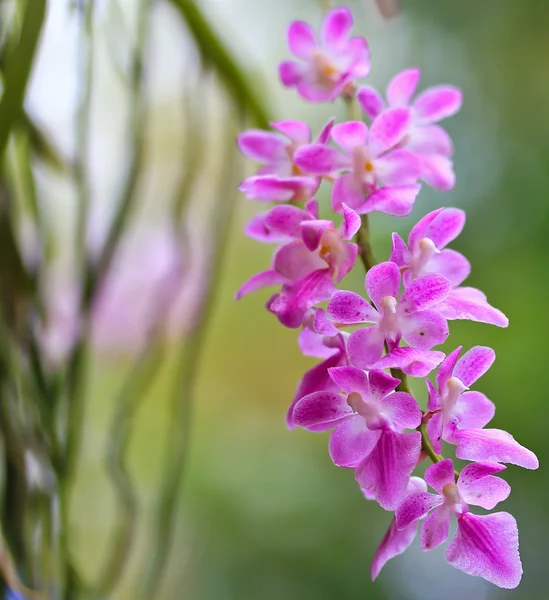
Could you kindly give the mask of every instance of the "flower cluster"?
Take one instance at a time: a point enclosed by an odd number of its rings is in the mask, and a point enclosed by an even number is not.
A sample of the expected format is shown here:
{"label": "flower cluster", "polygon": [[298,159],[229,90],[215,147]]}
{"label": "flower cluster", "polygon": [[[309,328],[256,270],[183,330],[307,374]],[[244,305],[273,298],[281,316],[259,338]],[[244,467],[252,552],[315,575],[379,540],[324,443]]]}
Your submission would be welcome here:
{"label": "flower cluster", "polygon": [[[420,76],[419,69],[406,69],[390,81],[384,98],[370,86],[357,87],[355,80],[369,73],[369,52],[366,40],[349,36],[353,21],[349,9],[337,7],[325,15],[319,39],[308,23],[294,22],[287,33],[290,50],[300,61],[280,64],[281,81],[311,103],[342,98],[351,110],[362,108],[362,119],[335,124],[331,119],[313,142],[309,126],[296,120],[272,123],[273,132],[250,130],[239,135],[239,147],[246,156],[262,164],[257,174],[244,180],[240,188],[250,199],[278,204],[252,219],[245,232],[257,241],[277,244],[270,268],[252,277],[238,291],[237,298],[269,285],[279,287],[266,306],[286,328],[300,328],[299,345],[303,354],[323,359],[303,376],[287,415],[288,428],[299,426],[314,432],[332,430],[328,449],[335,465],[352,470],[364,495],[395,515],[374,559],[371,572],[374,580],[387,560],[403,552],[413,541],[420,521],[422,550],[431,550],[448,539],[451,514],[457,519],[457,533],[446,549],[446,560],[457,568],[505,588],[516,588],[522,576],[516,520],[506,512],[478,515],[469,511],[469,505],[491,510],[510,495],[510,486],[497,476],[508,463],[535,470],[538,458],[505,431],[486,427],[494,416],[495,406],[483,393],[469,389],[494,363],[495,352],[479,345],[461,355],[461,347],[448,354],[432,349],[448,340],[450,320],[465,319],[506,327],[509,322],[503,313],[490,305],[482,291],[463,285],[471,270],[466,257],[448,247],[465,226],[465,212],[456,208],[441,208],[424,216],[411,230],[407,243],[395,232],[390,259],[375,265],[370,245],[368,215],[375,211],[403,217],[411,212],[422,182],[442,191],[453,188],[452,141],[437,123],[460,109],[461,91],[449,85],[428,88],[413,99]],[[366,269],[366,297],[336,287],[359,260]],[[315,193],[323,181],[330,182],[333,220],[320,218]],[[408,388],[407,375],[426,378],[428,406],[422,410]],[[469,462],[458,474],[451,459],[442,457],[443,441],[455,447],[455,458]],[[411,475],[426,458],[432,461],[423,479]],[[426,377],[438,367],[434,384]]]}

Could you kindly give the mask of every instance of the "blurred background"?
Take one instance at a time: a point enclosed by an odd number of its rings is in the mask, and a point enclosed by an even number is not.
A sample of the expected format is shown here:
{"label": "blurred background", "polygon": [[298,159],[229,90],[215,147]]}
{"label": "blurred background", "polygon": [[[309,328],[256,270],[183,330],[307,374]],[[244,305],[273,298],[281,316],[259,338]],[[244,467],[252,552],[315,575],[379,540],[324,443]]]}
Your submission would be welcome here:
{"label": "blurred background", "polygon": [[[544,0],[467,0],[382,2],[397,8],[395,17],[384,18],[374,0],[349,0],[356,19],[355,34],[367,37],[373,58],[369,83],[381,89],[398,70],[415,65],[422,69],[421,87],[451,82],[465,91],[461,113],[444,123],[455,143],[456,189],[446,194],[423,188],[411,217],[399,220],[382,215],[371,218],[376,258],[387,260],[392,230],[405,234],[421,216],[439,206],[462,206],[469,215],[465,231],[452,246],[466,255],[474,268],[467,284],[479,288],[511,319],[508,331],[475,323],[453,322],[446,352],[458,346],[491,345],[499,358],[477,387],[497,404],[494,426],[508,431],[540,456],[541,469],[531,473],[511,466],[505,474],[514,491],[503,508],[514,514],[519,524],[524,580],[517,590],[505,592],[446,565],[442,548],[423,554],[417,545],[387,565],[374,585],[368,576],[371,558],[390,521],[390,515],[363,498],[350,472],[333,467],[327,453],[327,435],[286,430],[285,413],[302,373],[315,363],[299,354],[295,331],[285,330],[264,307],[269,291],[234,302],[233,295],[243,281],[269,264],[271,249],[246,238],[241,229],[261,207],[238,196],[221,269],[215,273],[217,288],[199,356],[196,385],[178,438],[186,443],[184,483],[178,496],[174,543],[157,596],[158,600],[328,600],[337,599],[470,600],[500,599],[544,600],[548,598],[549,480],[544,466],[549,457],[544,373],[547,367],[549,226],[549,4]],[[152,2],[149,39],[145,56],[147,120],[144,126],[139,203],[129,237],[127,279],[120,310],[104,318],[88,373],[84,437],[72,494],[70,546],[81,578],[92,581],[102,569],[119,512],[104,463],[118,391],[128,375],[136,378],[135,356],[119,350],[148,344],[138,320],[146,319],[139,302],[171,256],[165,230],[170,218],[168,204],[194,151],[203,153],[192,190],[190,222],[197,249],[169,329],[161,372],[137,407],[126,461],[138,494],[140,515],[127,570],[108,598],[135,599],[143,569],[153,558],[158,487],[170,449],[165,442],[174,420],[172,381],[179,368],[179,339],[205,300],[199,291],[214,230],[204,213],[223,196],[229,200],[237,183],[254,165],[237,166],[225,173],[224,147],[242,126],[222,87],[208,75],[200,75],[198,52],[174,3]],[[119,71],[126,60],[123,27],[133,32],[138,10],[135,0],[95,2],[89,167],[90,197],[89,248],[103,235],[133,141],[127,140],[128,88]],[[341,105],[307,105],[278,83],[277,62],[289,57],[284,36],[289,22],[298,18],[319,25],[323,11],[315,0],[199,0],[198,4],[211,25],[249,75],[270,119],[304,119],[316,130],[331,116],[344,117]],[[80,16],[68,0],[52,0],[27,96],[27,107],[65,156],[75,154],[74,117],[79,105]],[[36,173],[39,199],[53,239],[50,310],[61,315],[55,326],[70,329],[75,193],[71,176],[40,167]],[[63,352],[68,333],[45,332],[52,362]],[[24,217],[18,235],[32,259],[35,232]],[[347,280],[348,288],[361,292],[364,281],[358,270]],[[119,326],[122,346],[108,337]],[[421,381],[412,382],[420,398],[425,396]],[[327,203],[327,190],[321,189],[320,201]]]}

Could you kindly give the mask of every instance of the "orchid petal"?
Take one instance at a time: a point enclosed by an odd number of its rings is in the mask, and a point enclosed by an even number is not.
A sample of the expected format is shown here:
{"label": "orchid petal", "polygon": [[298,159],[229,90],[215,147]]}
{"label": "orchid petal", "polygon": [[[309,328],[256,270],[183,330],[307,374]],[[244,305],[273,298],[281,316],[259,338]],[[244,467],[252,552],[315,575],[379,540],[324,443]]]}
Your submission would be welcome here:
{"label": "orchid petal", "polygon": [[428,515],[422,525],[421,534],[421,546],[424,551],[428,551],[437,547],[443,543],[448,539],[450,523],[450,511],[447,506],[441,506]]}
{"label": "orchid petal", "polygon": [[411,121],[410,110],[403,108],[389,108],[380,114],[373,122],[371,126],[369,145],[372,157],[376,158],[400,142],[409,130]]}
{"label": "orchid petal", "polygon": [[410,314],[430,308],[447,298],[451,290],[451,283],[444,277],[435,273],[425,275],[411,282],[409,286],[404,291],[398,306],[399,310],[406,314]]}
{"label": "orchid petal", "polygon": [[296,56],[300,58],[307,59],[317,50],[318,46],[313,28],[307,23],[300,21],[295,21],[290,26],[288,30],[288,43],[290,51]]}
{"label": "orchid petal", "polygon": [[367,144],[368,136],[368,127],[361,121],[351,121],[335,125],[332,130],[332,139],[343,149],[347,152],[352,152],[354,148],[364,146]]}
{"label": "orchid petal", "polygon": [[249,294],[265,287],[281,284],[288,280],[285,277],[273,270],[266,270],[255,275],[242,285],[235,295],[235,299],[238,300]]}
{"label": "orchid petal", "polygon": [[423,124],[430,124],[453,115],[460,109],[462,101],[462,92],[453,86],[441,85],[434,87],[428,88],[417,97],[413,104],[414,115],[417,122]]}
{"label": "orchid petal", "polygon": [[484,294],[474,288],[464,287],[460,287],[452,290],[447,298],[437,306],[437,310],[449,320],[470,320],[495,325],[499,327],[507,327],[509,323],[508,318],[499,310],[493,307],[488,303]]}
{"label": "orchid petal", "polygon": [[425,491],[411,494],[403,500],[396,510],[395,516],[398,529],[403,530],[429,513],[432,509],[441,505],[445,501],[440,495],[429,493]]}
{"label": "orchid petal", "polygon": [[366,300],[354,292],[346,291],[337,291],[331,298],[328,307],[328,315],[335,321],[342,324],[371,323],[376,323],[379,319],[379,314]]}
{"label": "orchid petal", "polygon": [[385,103],[379,93],[372,86],[362,86],[357,93],[357,99],[364,113],[371,119],[375,119],[385,108]]}
{"label": "orchid petal", "polygon": [[417,87],[420,77],[420,70],[415,68],[411,68],[398,73],[391,81],[388,86],[386,92],[387,99],[391,107],[408,106],[413,95]]}
{"label": "orchid petal", "polygon": [[434,346],[442,344],[447,338],[449,334],[448,324],[445,318],[439,314],[436,310],[423,310],[408,316],[402,326],[402,336],[405,342],[416,348],[424,350],[429,350]]}
{"label": "orchid petal", "polygon": [[363,418],[359,415],[355,415],[338,424],[330,436],[329,446],[329,450],[332,460],[336,466],[350,468],[355,468],[366,457],[371,453],[381,435],[379,431],[370,431],[366,426]]}
{"label": "orchid petal", "polygon": [[[392,216],[396,216],[400,217],[409,215],[412,211],[415,200],[421,188],[421,185],[403,185],[380,188],[364,199],[364,193],[362,196],[362,202],[359,201],[358,194],[353,191],[353,208],[360,214],[368,214],[374,212],[382,212]],[[338,180],[334,186],[333,194],[338,183],[342,187],[341,181],[346,177],[354,178],[351,173]],[[348,182],[344,192],[350,194],[352,190]],[[334,207],[334,194],[332,197],[332,204]],[[350,199],[346,200],[350,205]]]}
{"label": "orchid petal", "polygon": [[443,389],[452,375],[456,364],[462,349],[462,347],[460,346],[457,348],[448,355],[442,363],[438,371],[436,378],[436,383],[440,392],[443,393]]}
{"label": "orchid petal", "polygon": [[389,262],[383,262],[372,267],[368,272],[366,276],[366,288],[368,295],[372,301],[377,307],[381,306],[382,299],[388,296],[396,298],[399,292],[401,276],[399,268],[395,263]]}
{"label": "orchid petal", "polygon": [[348,40],[349,34],[353,24],[353,19],[351,11],[345,7],[340,7],[329,11],[324,18],[322,25],[321,38],[324,45],[335,50],[339,50],[345,47]]}
{"label": "orchid petal", "polygon": [[377,325],[360,329],[351,334],[348,341],[348,351],[350,363],[356,367],[365,369],[376,363],[383,355],[385,337]]}
{"label": "orchid petal", "polygon": [[454,475],[454,469],[451,459],[445,459],[445,460],[435,463],[427,468],[425,472],[424,478],[427,483],[440,494],[442,494],[444,486],[448,484],[455,484]]}
{"label": "orchid petal", "polygon": [[415,399],[409,394],[405,392],[395,392],[385,397],[381,403],[384,413],[388,415],[397,426],[409,429],[414,429],[421,424],[422,413]]}
{"label": "orchid petal", "polygon": [[462,469],[457,483],[460,495],[466,504],[472,504],[486,509],[491,511],[498,503],[507,499],[510,494],[511,489],[508,483],[502,479],[493,475],[500,472],[507,467],[496,463],[483,462],[469,463]]}
{"label": "orchid petal", "polygon": [[461,380],[466,387],[470,387],[474,383],[483,375],[487,372],[495,360],[495,354],[494,350],[488,347],[480,346],[476,346],[472,348],[461,357],[454,368],[454,376]]}
{"label": "orchid petal", "polygon": [[314,175],[327,175],[335,171],[345,168],[350,165],[349,160],[336,149],[324,144],[311,144],[300,147],[294,155],[294,162],[299,168],[308,173]]}
{"label": "orchid petal", "polygon": [[306,396],[300,399],[296,404],[293,410],[293,423],[298,426],[308,429],[312,426],[316,426],[316,431],[319,431],[319,426],[328,429],[337,423],[353,414],[352,408],[348,404],[344,396],[331,392],[319,391]]}
{"label": "orchid petal", "polygon": [[444,358],[444,353],[438,351],[424,350],[408,347],[397,347],[379,360],[379,361],[370,367],[374,369],[380,369],[395,368],[400,370],[409,375],[416,377],[426,377],[433,369],[437,367]]}

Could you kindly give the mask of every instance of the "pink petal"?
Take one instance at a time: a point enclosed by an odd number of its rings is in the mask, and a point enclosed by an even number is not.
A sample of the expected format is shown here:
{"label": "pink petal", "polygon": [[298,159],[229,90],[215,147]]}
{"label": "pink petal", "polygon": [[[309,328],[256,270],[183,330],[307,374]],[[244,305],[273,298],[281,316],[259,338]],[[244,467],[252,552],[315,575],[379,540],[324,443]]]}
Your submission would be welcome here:
{"label": "pink petal", "polygon": [[446,319],[434,310],[423,310],[408,316],[402,326],[402,336],[405,342],[411,346],[424,350],[429,350],[434,346],[444,343],[449,335],[449,329]]}
{"label": "pink petal", "polygon": [[395,388],[400,384],[400,380],[378,370],[369,370],[368,375],[370,385],[371,395],[376,399],[380,400],[395,390]]}
{"label": "pink petal", "polygon": [[403,314],[410,314],[430,308],[447,298],[451,290],[451,283],[444,277],[435,273],[425,275],[411,282],[402,295],[398,308]]}
{"label": "pink petal", "polygon": [[521,581],[522,569],[518,548],[518,531],[515,519],[506,511],[482,516],[465,513],[458,520],[458,532],[446,550],[446,560],[453,566],[470,575],[479,576],[504,589],[515,589]]}
{"label": "pink petal", "polygon": [[427,125],[425,126],[413,126],[406,140],[405,147],[415,153],[425,155],[440,155],[448,157],[453,154],[453,146],[451,138],[445,130],[438,125]]}
{"label": "pink petal", "polygon": [[439,506],[444,502],[444,498],[437,494],[432,494],[424,491],[413,493],[406,497],[396,510],[395,516],[398,529],[402,530],[408,527],[422,518],[431,510]]}
{"label": "pink petal", "polygon": [[379,360],[370,368],[379,369],[396,368],[411,376],[418,377],[424,377],[430,373],[444,358],[444,353],[437,351],[424,350],[408,347],[397,347]]}
{"label": "pink petal", "polygon": [[293,142],[300,145],[310,143],[311,139],[311,133],[310,128],[307,124],[300,121],[290,120],[285,121],[271,122],[270,124],[272,128],[277,130],[289,138]]}
{"label": "pink petal", "polygon": [[246,295],[268,286],[278,285],[288,281],[285,277],[273,270],[266,270],[255,275],[242,285],[235,295],[235,299],[238,300]]}
{"label": "pink petal", "polygon": [[434,451],[438,454],[442,451],[442,441],[443,437],[444,425],[443,414],[439,412],[434,414],[431,418],[427,424],[427,431],[433,447]]}
{"label": "pink petal", "polygon": [[441,393],[443,393],[443,389],[453,373],[453,371],[459,357],[462,347],[460,346],[450,353],[442,363],[437,374],[436,379],[437,386]]}
{"label": "pink petal", "polygon": [[400,268],[406,265],[408,261],[408,257],[409,253],[408,248],[406,244],[402,239],[398,233],[392,233],[392,251],[390,261],[396,263]]}
{"label": "pink petal", "polygon": [[296,88],[299,95],[306,100],[312,103],[326,102],[335,100],[347,82],[350,78],[350,76],[344,76],[339,80],[331,85],[327,85],[304,78],[298,82]]}
{"label": "pink petal", "polygon": [[428,378],[425,382],[428,390],[428,411],[434,411],[440,408],[440,397],[438,392],[436,388]]}
{"label": "pink petal", "polygon": [[441,506],[426,517],[421,530],[421,545],[424,551],[428,551],[437,547],[443,543],[448,539],[450,522],[450,512],[447,506]]}
{"label": "pink petal", "polygon": [[470,387],[474,383],[483,375],[487,372],[495,360],[495,354],[494,350],[488,347],[480,346],[475,346],[463,355],[457,363],[454,370],[454,376],[461,380],[466,387]]}
{"label": "pink petal", "polygon": [[290,26],[288,30],[288,45],[291,53],[300,58],[307,59],[317,50],[318,46],[315,36],[315,32],[309,24],[299,21],[295,21]]}
{"label": "pink petal", "polygon": [[389,103],[391,107],[408,106],[415,91],[420,78],[420,69],[412,68],[403,71],[398,74],[392,79],[387,88],[386,95]]}
{"label": "pink petal", "polygon": [[315,392],[300,399],[295,405],[293,411],[293,423],[298,426],[308,429],[312,426],[316,426],[314,430],[319,431],[319,425],[324,429],[328,429],[337,423],[353,414],[352,408],[348,405],[344,396],[329,392],[322,391]]}
{"label": "pink petal", "polygon": [[340,57],[345,57],[349,65],[347,73],[350,79],[366,77],[370,71],[370,50],[367,41],[361,37],[352,37],[348,42],[344,52],[340,53]]}
{"label": "pink petal", "polygon": [[306,356],[322,358],[327,358],[333,355],[338,350],[327,346],[323,343],[324,336],[314,331],[308,327],[304,327],[300,332],[298,336],[298,345],[302,354]]}
{"label": "pink petal", "polygon": [[305,317],[307,310],[319,302],[325,301],[332,295],[335,290],[331,274],[328,269],[322,269],[314,272],[301,280],[283,285],[281,292],[271,301],[269,309],[276,314],[282,325],[289,328],[297,328],[301,326]]}
{"label": "pink petal", "polygon": [[370,387],[367,375],[363,370],[353,367],[344,366],[340,367],[336,367],[329,370],[329,375],[338,388],[342,390],[348,395],[354,392],[358,392],[362,396],[366,398],[370,397]]}
{"label": "pink petal", "polygon": [[449,191],[454,188],[456,178],[453,169],[453,162],[447,157],[435,154],[421,156],[420,157],[419,167],[421,178],[427,184],[435,189],[443,191]]}
{"label": "pink petal", "polygon": [[347,44],[350,31],[353,24],[353,18],[349,9],[345,7],[341,7],[330,10],[324,18],[322,25],[321,36],[323,44],[329,48],[336,50],[340,50]]}
{"label": "pink petal", "polygon": [[283,178],[272,175],[259,176],[249,177],[240,185],[239,190],[246,194],[248,198],[262,202],[288,202],[294,200],[299,200],[308,198],[313,195],[319,185],[320,181],[312,177],[302,176]]}
{"label": "pink petal", "polygon": [[361,147],[367,145],[368,135],[368,127],[361,121],[350,121],[333,126],[332,132],[332,139],[343,149],[347,152],[352,152],[355,147]]}
{"label": "pink petal", "polygon": [[317,254],[312,252],[300,241],[292,241],[279,248],[274,257],[273,264],[275,270],[289,280],[294,281],[302,278],[317,270],[325,268],[326,264],[322,258]]}
{"label": "pink petal", "polygon": [[383,354],[385,337],[376,325],[370,327],[357,330],[350,335],[348,342],[348,351],[350,363],[359,368],[368,368],[379,360]]}
{"label": "pink petal", "polygon": [[301,234],[300,225],[303,221],[310,218],[306,212],[297,207],[289,205],[280,205],[272,208],[265,216],[265,225],[272,235],[281,235],[292,238],[300,238]]}
{"label": "pink petal", "polygon": [[324,336],[328,336],[332,337],[339,334],[339,330],[334,326],[333,322],[329,319],[325,310],[320,308],[316,308],[313,323],[313,327],[316,332]]}
{"label": "pink petal", "polygon": [[427,214],[421,219],[418,222],[412,229],[408,238],[408,245],[412,251],[416,249],[421,239],[428,237],[427,232],[429,227],[446,208],[441,208]]}
{"label": "pink petal", "polygon": [[297,85],[302,79],[305,73],[305,66],[294,61],[282,61],[278,66],[279,77],[283,85],[287,87],[292,87]]}
{"label": "pink petal", "polygon": [[366,276],[366,289],[370,298],[377,307],[379,307],[383,298],[389,296],[397,298],[400,288],[400,271],[397,265],[391,262],[384,262],[376,265],[369,270]]}
{"label": "pink petal", "polygon": [[361,218],[355,211],[345,204],[342,205],[343,210],[344,218],[342,225],[343,231],[343,235],[344,239],[349,240],[353,238],[359,230],[362,224]]}
{"label": "pink petal", "polygon": [[479,462],[466,465],[461,472],[458,481],[459,492],[464,502],[478,506],[491,511],[498,503],[507,499],[510,494],[511,489],[508,483],[502,479],[493,475],[500,472],[506,468],[504,465],[486,462]]}
{"label": "pink petal", "polygon": [[363,86],[359,89],[356,97],[364,113],[371,119],[375,119],[385,108],[385,104],[380,94],[372,86]]}
{"label": "pink petal", "polygon": [[319,209],[318,202],[315,198],[311,198],[306,202],[305,207],[305,211],[309,216],[311,218],[315,220],[319,218]]}
{"label": "pink petal", "polygon": [[522,446],[507,432],[496,429],[457,429],[451,442],[456,444],[456,457],[465,460],[509,463],[528,469],[537,469],[539,465],[538,459],[534,453]]}
{"label": "pink petal", "polygon": [[335,212],[341,213],[343,209],[343,203],[356,210],[360,214],[365,212],[356,208],[363,206],[365,202],[366,194],[362,182],[352,173],[348,173],[338,178],[332,187],[331,202],[332,207]]}
{"label": "pink petal", "polygon": [[275,133],[259,130],[252,129],[244,132],[238,136],[237,141],[240,150],[245,156],[261,163],[271,163],[288,162],[289,158],[286,149],[289,142],[282,136]]}
{"label": "pink petal", "polygon": [[463,229],[466,219],[466,215],[463,210],[455,208],[446,208],[429,214],[434,217],[427,221],[424,229],[422,237],[426,237],[432,240],[438,249],[443,249],[447,244],[456,239]]}
{"label": "pink petal", "polygon": [[434,254],[425,266],[427,272],[440,274],[450,281],[452,286],[458,286],[469,276],[471,269],[470,263],[462,254],[450,249],[443,249],[439,254]]}
{"label": "pink petal", "polygon": [[393,423],[400,427],[410,429],[414,429],[421,424],[422,413],[415,399],[410,394],[403,392],[395,392],[385,397],[382,402],[383,411],[392,419]]}
{"label": "pink petal", "polygon": [[[408,216],[412,210],[414,202],[421,188],[421,185],[408,185],[404,186],[395,186],[382,188],[374,192],[361,203],[357,201],[357,196],[353,198],[354,202],[353,207],[359,214],[366,214],[374,212],[382,212],[394,216]],[[334,186],[334,193],[336,186],[341,180],[339,179]],[[351,175],[347,175],[343,177],[351,177]]]}
{"label": "pink petal", "polygon": [[416,122],[423,124],[430,124],[453,115],[460,109],[462,101],[462,92],[458,89],[454,87],[445,85],[431,87],[420,94],[413,103],[414,115]]}
{"label": "pink petal", "polygon": [[381,181],[387,186],[412,185],[416,183],[422,174],[422,170],[423,160],[418,158],[415,154],[406,149],[396,149],[385,154],[375,160],[375,169]]}
{"label": "pink petal", "polygon": [[317,175],[327,175],[348,166],[349,162],[339,151],[324,144],[311,144],[302,147],[297,150],[294,156],[294,161],[297,166],[304,171],[310,174]]}
{"label": "pink petal", "polygon": [[409,110],[404,108],[390,108],[379,115],[372,123],[370,133],[370,150],[373,158],[377,157],[400,142],[410,128],[411,119]]}
{"label": "pink petal", "polygon": [[358,466],[355,472],[355,477],[360,486],[374,494],[378,503],[387,510],[393,510],[399,505],[403,498],[412,472],[419,458],[421,446],[421,434],[417,432],[403,434],[388,430],[384,430],[371,454]]}
{"label": "pink petal", "polygon": [[495,408],[494,403],[489,400],[484,394],[476,391],[469,391],[461,394],[454,411],[455,414],[459,420],[459,427],[462,429],[480,429],[486,426],[493,418],[495,414]]}
{"label": "pink petal", "polygon": [[465,287],[460,287],[451,291],[448,297],[437,306],[437,310],[449,320],[462,319],[491,324],[501,327],[507,327],[509,323],[508,319],[502,312],[488,304],[486,297],[482,292],[473,288]]}
{"label": "pink petal", "polygon": [[428,467],[425,472],[424,478],[427,483],[440,494],[442,494],[444,486],[450,483],[455,484],[454,475],[454,469],[451,459],[446,459]]}
{"label": "pink petal", "polygon": [[413,523],[403,530],[399,530],[396,526],[396,519],[393,518],[388,530],[382,540],[374,556],[371,568],[371,577],[373,582],[376,579],[384,565],[392,558],[403,553],[412,543],[417,533],[417,523]]}
{"label": "pink petal", "polygon": [[338,425],[331,434],[329,444],[329,450],[332,460],[336,466],[350,468],[355,468],[366,457],[370,454],[377,443],[381,433],[378,431],[371,431],[366,427],[364,419],[358,414],[347,419]]}
{"label": "pink petal", "polygon": [[268,213],[265,213],[254,216],[245,228],[245,233],[251,238],[261,242],[272,243],[276,243],[288,241],[292,237],[285,233],[273,231],[266,225],[266,220]]}
{"label": "pink petal", "polygon": [[328,315],[335,321],[342,324],[352,324],[368,322],[374,323],[379,319],[379,315],[375,309],[363,298],[354,292],[344,291],[336,291],[332,297],[328,306]]}
{"label": "pink petal", "polygon": [[303,242],[309,251],[313,251],[317,250],[321,242],[322,236],[327,229],[333,228],[333,222],[326,220],[309,220],[301,223],[301,235]]}
{"label": "pink petal", "polygon": [[313,143],[327,144],[330,140],[331,136],[331,132],[333,128],[335,122],[335,118],[331,118],[322,129]]}

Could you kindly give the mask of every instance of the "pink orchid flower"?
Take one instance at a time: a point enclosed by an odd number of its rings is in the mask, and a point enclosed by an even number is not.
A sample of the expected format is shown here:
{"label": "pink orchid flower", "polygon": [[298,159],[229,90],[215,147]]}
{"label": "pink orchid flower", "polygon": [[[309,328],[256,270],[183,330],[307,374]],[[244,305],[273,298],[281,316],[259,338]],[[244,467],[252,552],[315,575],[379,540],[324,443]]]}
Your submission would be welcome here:
{"label": "pink orchid flower", "polygon": [[439,273],[449,280],[454,288],[443,302],[436,309],[449,320],[464,319],[491,324],[502,327],[508,327],[508,319],[501,311],[491,306],[483,293],[474,288],[462,287],[461,283],[470,275],[470,264],[463,255],[445,247],[461,233],[465,223],[465,212],[455,208],[441,208],[426,215],[414,227],[410,233],[407,245],[397,233],[393,233],[393,246],[390,260],[398,264],[402,271],[405,285],[427,273]]}
{"label": "pink orchid flower", "polygon": [[[310,129],[308,125],[299,121],[282,121],[270,124],[277,133],[255,129],[248,130],[239,135],[237,141],[240,151],[247,157],[258,162],[262,165],[257,174],[244,180],[239,188],[251,199],[263,202],[269,202],[274,201],[283,202],[309,199],[317,190],[320,184],[320,178],[307,176],[294,162],[294,154],[299,147],[311,143],[312,138]],[[329,141],[334,119],[330,119],[313,142],[317,144],[325,144]]]}
{"label": "pink orchid flower", "polygon": [[353,18],[349,9],[341,7],[329,11],[323,20],[319,44],[314,30],[309,24],[299,21],[292,23],[288,31],[288,43],[290,52],[302,61],[283,61],[279,67],[280,80],[287,87],[295,87],[299,95],[311,102],[320,102],[333,100],[350,86],[352,86],[352,79],[365,77],[370,71],[370,53],[366,40],[359,37],[348,38],[353,24]]}
{"label": "pink orchid flower", "polygon": [[428,411],[428,432],[436,452],[441,452],[442,440],[456,445],[456,456],[461,459],[498,462],[514,464],[529,469],[537,469],[539,465],[538,460],[534,453],[520,445],[511,435],[504,431],[496,429],[483,429],[494,418],[495,410],[494,404],[482,393],[475,391],[469,391],[469,387],[479,379],[488,370],[495,360],[495,352],[490,348],[476,345],[459,359],[461,346],[449,354],[440,366],[436,379],[436,387],[427,379],[426,383],[429,391]]}
{"label": "pink orchid flower", "polygon": [[470,513],[468,503],[490,510],[510,495],[510,485],[493,475],[505,469],[503,465],[487,462],[473,463],[464,467],[456,483],[452,461],[447,459],[427,467],[424,479],[438,494],[417,492],[409,495],[396,510],[396,521],[398,529],[405,530],[419,519],[430,513],[423,522],[421,534],[421,544],[424,550],[432,550],[447,540],[449,535],[450,518],[452,514],[456,517],[458,529],[457,534],[446,549],[446,559],[448,563],[470,575],[479,576],[502,588],[513,589],[519,584],[522,574],[522,567],[518,550],[518,533],[516,521],[509,513],[501,512],[481,516]]}
{"label": "pink orchid flower", "polygon": [[410,131],[401,145],[419,155],[421,159],[421,177],[429,185],[437,189],[448,191],[454,187],[455,177],[450,157],[453,152],[452,142],[445,130],[435,123],[458,112],[462,103],[462,91],[453,86],[441,85],[426,89],[412,101],[420,76],[420,70],[415,68],[402,71],[392,79],[386,91],[387,104],[372,86],[362,86],[358,92],[357,97],[364,111],[373,120],[387,108],[410,108],[411,118]]}
{"label": "pink orchid flower", "polygon": [[329,448],[332,459],[337,466],[356,469],[355,476],[361,487],[373,496],[384,509],[393,510],[402,499],[412,472],[419,459],[421,444],[420,432],[402,433],[403,428],[415,429],[421,422],[421,412],[414,398],[405,392],[393,392],[400,381],[380,371],[365,372],[353,367],[340,366],[328,369],[330,377],[344,394],[333,391],[315,392],[301,398],[293,407],[293,424],[315,431],[321,431],[336,427],[331,434]]}
{"label": "pink orchid flower", "polygon": [[382,113],[372,124],[370,130],[364,122],[352,121],[336,125],[332,128],[332,139],[340,146],[341,150],[320,144],[312,144],[301,147],[295,154],[294,159],[299,168],[312,175],[323,176],[335,179],[331,198],[333,210],[340,213],[344,202],[360,214],[364,214],[378,211],[397,216],[407,216],[411,211],[420,187],[417,183],[420,173],[419,161],[416,155],[408,150],[394,147],[405,137],[410,125],[410,115],[408,109],[394,109]]}
{"label": "pink orchid flower", "polygon": [[[336,291],[332,297],[328,307],[328,314],[337,323],[350,325],[362,323],[370,323],[374,325],[354,331],[349,338],[348,348],[351,364],[361,368],[370,368],[382,358],[385,342],[388,346],[389,353],[398,347],[401,339],[415,349],[428,350],[445,341],[449,332],[446,319],[437,312],[436,305],[446,298],[450,291],[451,287],[447,279],[438,274],[428,274],[418,279],[405,289],[399,301],[398,299],[401,279],[400,271],[396,263],[386,262],[375,266],[366,274],[366,290],[374,306],[357,294],[347,291]],[[427,354],[425,361],[429,362],[434,359]],[[416,352],[416,358],[420,360],[420,353]]]}

